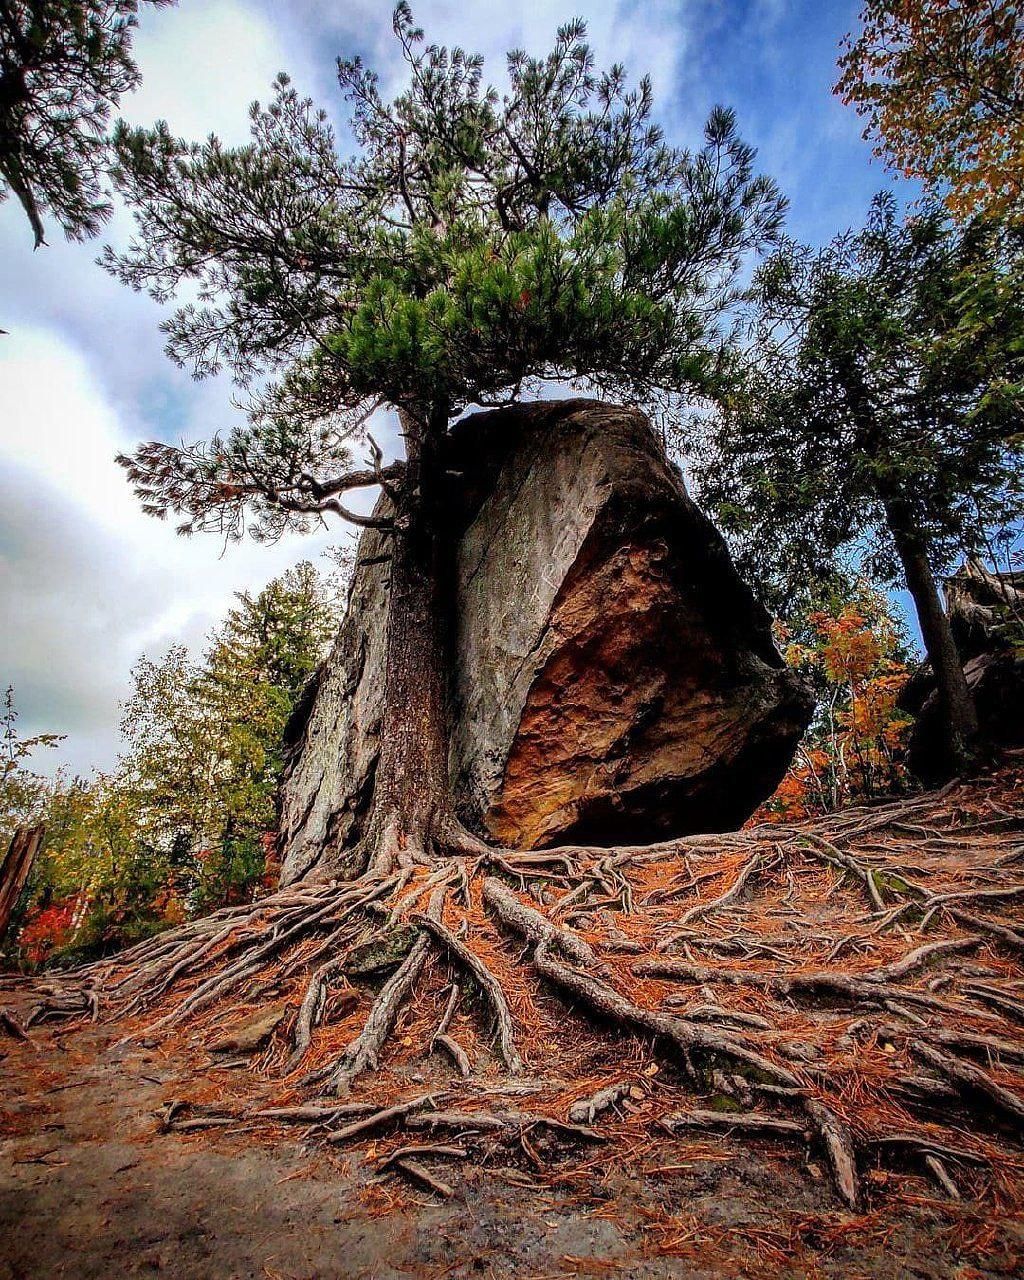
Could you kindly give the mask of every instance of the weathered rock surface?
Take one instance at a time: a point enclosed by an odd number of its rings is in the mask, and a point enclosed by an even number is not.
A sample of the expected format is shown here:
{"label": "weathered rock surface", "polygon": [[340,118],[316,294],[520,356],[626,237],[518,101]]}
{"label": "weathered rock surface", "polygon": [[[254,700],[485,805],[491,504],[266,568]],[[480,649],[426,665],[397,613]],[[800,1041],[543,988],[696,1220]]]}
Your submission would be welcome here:
{"label": "weathered rock surface", "polygon": [[[636,412],[588,400],[533,404],[474,415],[452,431],[450,466],[461,474],[451,505],[456,572],[457,668],[453,675],[452,779],[461,815],[470,827],[501,842],[535,848],[576,839],[607,845],[738,826],[776,786],[811,715],[811,700],[801,681],[784,667],[772,641],[769,618],[737,576],[721,536],[691,502],[647,420]],[[335,850],[356,840],[369,803],[380,732],[387,571],[366,563],[355,574],[347,615],[331,654],[294,717],[290,732],[290,760],[282,792],[283,881],[330,869]],[[380,535],[370,530],[362,539],[360,559],[368,562],[381,552]]]}
{"label": "weathered rock surface", "polygon": [[[991,747],[1024,746],[1024,655],[1018,643],[1024,619],[1024,572],[992,573],[977,561],[970,561],[947,581],[945,591],[950,623],[964,667],[965,676],[975,701],[982,740]],[[924,663],[901,694],[900,705],[917,717],[909,742],[909,761],[912,771],[928,783],[944,777],[944,757],[941,747],[938,698],[929,663]]]}

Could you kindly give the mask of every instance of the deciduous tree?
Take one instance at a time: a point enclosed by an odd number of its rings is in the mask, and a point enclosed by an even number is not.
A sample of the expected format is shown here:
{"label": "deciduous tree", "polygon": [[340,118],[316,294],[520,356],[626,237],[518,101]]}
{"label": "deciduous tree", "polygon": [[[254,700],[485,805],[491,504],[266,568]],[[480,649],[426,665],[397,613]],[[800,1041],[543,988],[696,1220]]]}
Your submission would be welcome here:
{"label": "deciduous tree", "polygon": [[134,797],[141,840],[167,851],[176,846],[191,860],[197,905],[218,902],[251,889],[264,871],[265,839],[275,826],[275,794],[283,759],[283,730],[302,688],[321,659],[338,620],[335,603],[325,582],[310,563],[303,562],[254,595],[241,593],[200,660],[192,659],[184,646],[175,646],[158,662],[143,656],[133,671],[134,690],[124,705],[122,728],[125,744],[119,775],[121,788]]}
{"label": "deciduous tree", "polygon": [[15,691],[13,685],[9,685],[4,694],[0,715],[0,846],[6,849],[16,827],[39,821],[47,790],[47,779],[30,768],[29,760],[41,748],[55,748],[65,735],[46,733],[23,737],[19,732],[17,723],[19,716],[15,702]]}
{"label": "deciduous tree", "polygon": [[902,793],[909,784],[905,758],[905,739],[912,720],[896,704],[908,678],[911,650],[890,598],[863,580],[843,589],[838,587],[822,593],[810,606],[796,610],[786,622],[775,623],[786,661],[810,680],[819,698],[816,716],[792,766],[773,796],[752,820],[783,821],[836,810],[851,802]]}
{"label": "deciduous tree", "polygon": [[337,623],[336,584],[303,561],[254,595],[242,591],[199,659],[178,644],[157,661],[143,656],[132,671],[133,688],[123,707],[123,750],[115,770],[85,779],[61,773],[52,781],[25,772],[20,763],[34,748],[57,741],[56,734],[22,741],[15,732],[12,694],[8,694],[5,745],[11,765],[2,777],[5,808],[46,824],[46,843],[32,879],[29,913],[18,941],[19,957],[32,963],[107,952],[210,909],[251,897],[265,875],[268,847],[272,848],[284,726],[302,689],[319,662]]}
{"label": "deciduous tree", "polygon": [[1017,0],[867,0],[860,14],[861,28],[856,37],[846,36],[836,91],[867,120],[866,136],[876,139],[876,151],[907,177],[922,179],[933,191],[944,195],[951,211],[962,218],[981,212],[1024,219],[1024,15]]}

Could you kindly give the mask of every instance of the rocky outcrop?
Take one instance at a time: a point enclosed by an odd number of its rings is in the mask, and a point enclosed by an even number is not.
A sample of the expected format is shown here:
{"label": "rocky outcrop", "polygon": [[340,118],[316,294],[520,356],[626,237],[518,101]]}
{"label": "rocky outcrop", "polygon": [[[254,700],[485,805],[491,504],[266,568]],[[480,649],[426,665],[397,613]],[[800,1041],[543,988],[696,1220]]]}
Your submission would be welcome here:
{"label": "rocky outcrop", "polygon": [[[811,699],[799,679],[784,667],[772,641],[769,618],[737,575],[721,537],[690,500],[647,420],[640,413],[590,401],[540,402],[471,416],[451,432],[449,465],[459,475],[450,506],[455,559],[457,664],[453,674],[451,775],[461,816],[474,830],[505,843],[535,848],[577,839],[607,845],[738,826],[776,786],[811,715]],[[288,883],[315,868],[329,869],[333,850],[356,840],[368,805],[379,736],[386,591],[378,533],[364,536],[347,615],[336,645],[291,724],[290,759],[282,794],[283,879]]]}
{"label": "rocky outcrop", "polygon": [[[947,610],[968,685],[975,702],[983,744],[994,748],[1024,745],[1024,651],[1020,645],[1024,630],[1024,572],[993,573],[972,559],[947,581],[945,589]],[[900,706],[916,716],[907,755],[912,772],[928,783],[944,777],[944,758],[940,746],[938,698],[930,666],[925,662],[910,680],[900,699]]]}

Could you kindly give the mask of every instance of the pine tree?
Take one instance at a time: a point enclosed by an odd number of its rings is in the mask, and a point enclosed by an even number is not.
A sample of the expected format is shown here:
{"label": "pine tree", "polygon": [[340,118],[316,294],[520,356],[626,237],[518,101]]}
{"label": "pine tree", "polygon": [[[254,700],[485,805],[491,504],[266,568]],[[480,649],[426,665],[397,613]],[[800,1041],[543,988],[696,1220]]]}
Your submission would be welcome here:
{"label": "pine tree", "polygon": [[[272,998],[288,1007],[253,1066],[282,1074],[288,1107],[244,1109],[252,1124],[310,1120],[330,1145],[383,1138],[395,1156],[493,1154],[505,1144],[547,1164],[614,1114],[615,1153],[649,1145],[652,1122],[674,1134],[711,1129],[815,1135],[848,1211],[863,1211],[859,1164],[887,1159],[931,1168],[947,1193],[961,1194],[935,1150],[982,1171],[993,1144],[942,1146],[907,1113],[955,1096],[954,1119],[1020,1123],[1022,1101],[972,1060],[1011,1034],[989,1006],[1012,996],[923,991],[922,966],[945,966],[944,983],[969,949],[1018,937],[979,913],[1020,893],[1011,866],[1017,834],[998,821],[968,821],[967,836],[1003,888],[964,891],[963,852],[953,839],[964,797],[935,797],[873,817],[867,851],[863,813],[831,820],[822,838],[778,826],[620,848],[488,849],[456,824],[448,794],[443,688],[451,659],[439,504],[448,424],[465,406],[509,400],[545,377],[586,379],[601,391],[634,400],[718,387],[730,370],[716,324],[732,298],[740,256],[777,232],[782,203],[771,184],[757,178],[728,113],[715,112],[699,154],[674,152],[650,123],[650,88],[627,89],[622,72],[594,73],[580,23],[564,29],[548,59],[511,55],[506,96],[483,89],[479,59],[422,45],[404,5],[395,16],[412,86],[388,103],[361,65],[342,63],[342,82],[354,101],[357,158],[340,162],[327,121],[283,83],[268,110],[253,109],[253,144],[238,150],[178,143],[164,130],[119,132],[120,183],[140,216],[136,247],[109,264],[130,282],[168,298],[182,285],[199,298],[167,324],[171,352],[202,374],[225,363],[255,397],[249,425],[203,447],[144,446],[126,465],[149,510],[237,537],[249,520],[263,537],[346,514],[348,492],[375,482],[383,492],[372,517],[390,545],[391,582],[381,738],[368,820],[339,880],[310,876],[250,904],[185,924],[40,996],[40,1017],[136,1014],[167,1000],[148,1035],[198,1016],[231,1021]],[[405,461],[388,467],[363,432],[378,405],[397,409],[407,443]],[[864,1076],[852,1071],[863,1010],[883,1006],[885,1045]],[[945,937],[912,949],[878,925],[911,911]],[[630,1037],[620,1048],[572,1033],[570,1010]],[[866,1083],[895,1104],[874,1110],[868,1130],[850,1108],[851,1091]],[[425,1164],[401,1158],[379,1162],[446,1196],[450,1190]],[[838,950],[887,946],[880,963],[833,968]],[[843,938],[820,933],[823,902],[840,891]],[[717,1091],[729,1114],[675,1105],[692,1091]],[[994,1019],[1000,1036],[963,1035],[964,1017]],[[700,996],[707,983],[738,992],[739,1009]],[[362,1098],[323,1105],[383,1066]],[[963,897],[972,898],[971,937],[961,928]],[[362,439],[372,455],[363,469],[350,456]],[[921,843],[941,851],[918,868]],[[688,984],[673,1000],[664,980]],[[335,745],[320,738],[314,764]]]}
{"label": "pine tree", "polygon": [[[176,141],[161,123],[151,130],[118,129],[116,180],[137,218],[138,236],[126,254],[107,253],[107,265],[125,281],[167,300],[189,281],[199,284],[204,302],[182,306],[166,324],[170,354],[201,376],[226,366],[252,397],[249,422],[226,436],[182,448],[151,442],[123,461],[147,512],[185,514],[183,528],[269,538],[337,516],[390,533],[391,576],[382,750],[364,853],[374,865],[477,846],[456,822],[449,792],[444,691],[450,662],[440,526],[444,438],[466,406],[506,403],[546,380],[582,379],[601,392],[636,403],[714,383],[722,362],[718,321],[731,301],[741,257],[777,234],[784,204],[772,182],[753,173],[754,152],[738,139],[731,111],[713,111],[702,149],[693,154],[670,147],[653,121],[650,83],[630,88],[621,66],[597,73],[581,21],[562,27],[547,58],[510,53],[506,94],[484,85],[481,58],[425,43],[404,2],[393,16],[410,83],[392,102],[381,97],[377,77],[357,60],[338,62],[359,154],[342,160],[328,118],[280,77],[271,105],[251,109],[252,142],[238,149]],[[406,459],[386,467],[365,426],[379,408],[398,411]],[[371,517],[354,513],[345,495],[374,484],[384,499]],[[372,453],[365,469],[353,466],[353,449],[362,442]]]}
{"label": "pine tree", "polygon": [[142,657],[132,671],[133,688],[122,709],[123,749],[115,770],[81,779],[60,771],[52,781],[26,771],[23,760],[38,747],[61,741],[57,735],[19,738],[11,690],[1,722],[6,763],[0,771],[0,822],[8,824],[15,814],[45,823],[46,841],[25,897],[29,911],[17,953],[33,965],[107,954],[191,916],[252,897],[263,879],[276,816],[276,793],[283,762],[282,732],[301,690],[320,661],[338,621],[334,585],[304,561],[253,594],[242,592],[197,659],[179,644],[158,660]]}
{"label": "pine tree", "polygon": [[167,850],[180,840],[203,865],[195,870],[203,902],[217,901],[250,889],[264,871],[264,837],[274,828],[276,791],[283,762],[283,730],[302,688],[322,658],[337,621],[336,607],[314,566],[303,561],[254,595],[242,591],[222,624],[213,632],[204,656],[194,660],[183,645],[173,646],[162,659],[141,658],[133,670],[133,690],[123,707],[122,730],[125,746],[118,774],[120,789],[132,795],[142,840]]}
{"label": "pine tree", "polygon": [[105,189],[108,123],[112,108],[139,83],[139,71],[130,54],[140,2],[163,7],[174,0],[4,0],[0,5],[0,202],[13,192],[28,218],[37,248],[45,243],[44,215],[51,214],[71,240],[95,236],[112,210]]}

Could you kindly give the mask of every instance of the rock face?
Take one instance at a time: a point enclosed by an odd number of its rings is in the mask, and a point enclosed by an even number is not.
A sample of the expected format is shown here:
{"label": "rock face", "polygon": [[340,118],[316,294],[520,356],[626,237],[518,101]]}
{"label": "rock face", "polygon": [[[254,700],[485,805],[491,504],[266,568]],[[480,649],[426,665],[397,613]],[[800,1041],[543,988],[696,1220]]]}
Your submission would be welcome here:
{"label": "rock face", "polygon": [[[950,623],[963,664],[966,680],[975,702],[982,739],[992,747],[1024,746],[1024,655],[1018,643],[1024,616],[1024,572],[992,573],[977,561],[970,561],[947,581],[945,591]],[[926,662],[909,681],[899,704],[917,718],[909,743],[909,764],[914,773],[928,783],[944,778],[944,759],[939,747],[939,704],[930,666]]]}
{"label": "rock face", "polygon": [[[607,845],[738,826],[777,785],[810,718],[812,703],[803,683],[784,667],[772,641],[769,618],[737,576],[721,536],[691,502],[647,420],[639,413],[590,401],[536,403],[472,416],[452,430],[449,465],[461,474],[450,505],[455,559],[457,664],[453,673],[451,775],[460,815],[471,828],[502,843],[535,848],[575,840]],[[331,869],[336,849],[356,840],[367,811],[380,732],[386,591],[381,565],[365,564],[355,572],[348,612],[335,645],[290,725],[290,760],[282,791],[283,882]],[[381,552],[380,535],[370,530],[362,539],[360,558],[368,562]]]}

